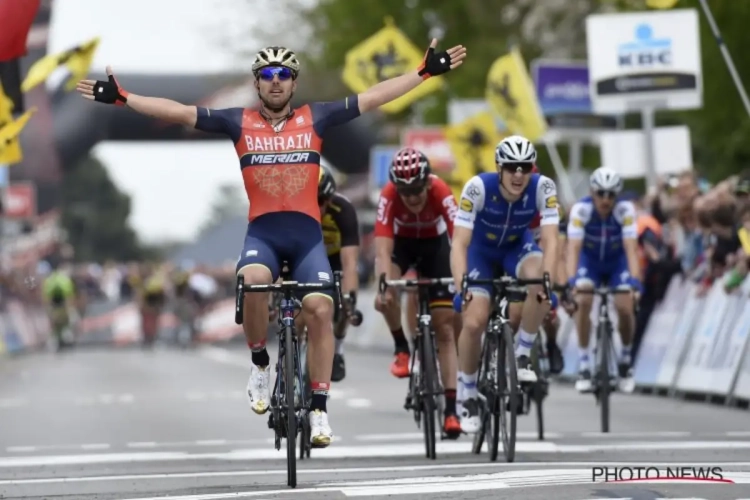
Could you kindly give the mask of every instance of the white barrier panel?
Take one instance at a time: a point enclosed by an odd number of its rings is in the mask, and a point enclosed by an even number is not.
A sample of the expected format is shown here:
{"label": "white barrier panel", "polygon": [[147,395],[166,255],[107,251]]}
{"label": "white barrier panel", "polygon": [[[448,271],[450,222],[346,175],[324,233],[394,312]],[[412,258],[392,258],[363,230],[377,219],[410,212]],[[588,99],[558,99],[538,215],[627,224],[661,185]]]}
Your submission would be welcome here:
{"label": "white barrier panel", "polygon": [[[655,385],[662,388],[671,388],[674,384],[679,371],[681,361],[690,344],[690,340],[695,330],[695,326],[698,321],[705,306],[705,300],[696,296],[697,286],[691,282],[687,282],[682,285],[686,290],[686,299],[681,305],[682,312],[677,321],[670,330],[670,336],[668,348],[664,355],[658,368],[658,374]],[[679,277],[674,277],[673,281],[682,279]],[[643,348],[638,356],[643,355]]]}
{"label": "white barrier panel", "polygon": [[743,355],[742,366],[738,374],[733,393],[733,398],[750,399],[750,353],[748,353],[747,349],[750,345],[746,345],[746,349]]}
{"label": "white barrier panel", "polygon": [[634,368],[634,379],[637,385],[649,387],[656,386],[661,364],[667,353],[668,349],[673,348],[672,333],[680,315],[685,314],[684,307],[690,289],[683,284],[681,279],[676,278],[671,280],[663,301],[656,307],[651,316],[640,345]]}
{"label": "white barrier panel", "polygon": [[695,332],[692,336],[687,353],[678,375],[676,389],[680,391],[693,392],[715,392],[711,386],[711,375],[709,369],[711,354],[716,343],[720,341],[724,329],[732,326],[737,304],[728,300],[721,282],[717,280],[712,287],[706,299],[707,303],[706,310],[708,314],[702,316]]}

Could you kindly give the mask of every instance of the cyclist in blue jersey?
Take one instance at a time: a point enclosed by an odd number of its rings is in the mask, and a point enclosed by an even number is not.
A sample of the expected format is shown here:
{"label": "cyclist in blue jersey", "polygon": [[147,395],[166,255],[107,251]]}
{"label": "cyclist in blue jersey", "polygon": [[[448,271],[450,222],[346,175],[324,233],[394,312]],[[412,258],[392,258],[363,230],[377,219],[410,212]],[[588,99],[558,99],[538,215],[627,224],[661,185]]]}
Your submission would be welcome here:
{"label": "cyclist in blue jersey", "polygon": [[[616,171],[607,167],[599,167],[590,177],[591,194],[577,202],[571,209],[567,234],[568,239],[567,260],[569,283],[577,290],[606,285],[616,288],[632,288],[639,293],[641,289],[636,212],[632,202],[616,199],[623,187],[622,179]],[[631,348],[635,325],[634,296],[630,294],[619,294],[614,296],[622,347],[618,363],[621,389],[630,393],[633,389],[631,362]],[[576,298],[578,306],[575,318],[580,350],[579,373],[575,388],[580,392],[592,391],[589,345],[593,296],[589,294],[579,294]]]}
{"label": "cyclist in blue jersey", "polygon": [[[498,143],[495,154],[497,172],[481,174],[470,179],[463,189],[456,218],[451,251],[451,269],[457,288],[461,288],[461,279],[466,272],[474,279],[488,279],[503,273],[522,279],[541,279],[544,272],[554,277],[558,258],[558,231],[559,217],[556,185],[553,180],[533,172],[537,156],[533,143],[520,136],[511,136]],[[480,341],[491,311],[490,286],[470,286],[466,304],[460,304],[460,289],[454,303],[457,309],[463,308],[463,327],[458,341],[459,367],[457,400],[462,402],[460,414],[462,431],[475,434],[480,428],[477,376],[481,351]],[[516,351],[519,382],[536,382],[536,376],[531,366],[529,355],[539,328],[550,306],[541,286],[530,286],[523,307]],[[537,214],[541,215],[541,240],[543,252],[535,242],[530,227]]]}

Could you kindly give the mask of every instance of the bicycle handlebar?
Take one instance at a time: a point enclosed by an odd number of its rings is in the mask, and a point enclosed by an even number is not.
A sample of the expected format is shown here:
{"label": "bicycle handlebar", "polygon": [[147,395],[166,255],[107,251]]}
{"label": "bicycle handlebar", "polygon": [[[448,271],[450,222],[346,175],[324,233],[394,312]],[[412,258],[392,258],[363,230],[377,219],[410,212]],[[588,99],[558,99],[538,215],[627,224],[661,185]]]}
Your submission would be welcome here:
{"label": "bicycle handlebar", "polygon": [[424,278],[408,279],[386,280],[385,273],[381,273],[379,281],[379,291],[382,295],[388,287],[392,287],[396,288],[419,287],[450,285],[454,283],[453,278]]}
{"label": "bicycle handlebar", "polygon": [[574,292],[576,294],[597,295],[601,296],[621,294],[628,294],[633,292],[634,290],[630,288],[618,288],[602,287],[598,287],[593,289],[575,289]]}
{"label": "bicycle handlebar", "polygon": [[461,297],[462,301],[466,302],[469,285],[491,285],[496,288],[498,287],[504,290],[509,290],[518,289],[528,285],[542,285],[545,293],[550,299],[552,296],[552,287],[549,273],[545,272],[542,278],[536,279],[520,279],[504,276],[498,278],[486,279],[477,279],[471,278],[465,273],[462,280]]}

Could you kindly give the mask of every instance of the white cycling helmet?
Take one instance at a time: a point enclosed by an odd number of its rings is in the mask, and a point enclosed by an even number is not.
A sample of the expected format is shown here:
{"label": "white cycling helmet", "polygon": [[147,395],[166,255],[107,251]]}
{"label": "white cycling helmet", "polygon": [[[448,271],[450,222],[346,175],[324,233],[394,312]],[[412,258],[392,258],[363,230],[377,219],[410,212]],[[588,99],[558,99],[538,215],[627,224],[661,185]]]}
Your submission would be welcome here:
{"label": "white cycling helmet", "polygon": [[279,66],[288,68],[294,73],[295,79],[298,74],[300,69],[300,64],[294,52],[284,47],[274,46],[261,49],[256,55],[251,68],[254,74],[261,69],[268,66]]}
{"label": "white cycling helmet", "polygon": [[604,166],[595,170],[590,177],[590,188],[595,191],[607,191],[616,193],[620,193],[623,187],[623,182],[621,177],[614,169]]}
{"label": "white cycling helmet", "polygon": [[527,139],[518,135],[513,135],[504,139],[497,145],[495,153],[496,164],[536,163],[537,155],[534,145]]}

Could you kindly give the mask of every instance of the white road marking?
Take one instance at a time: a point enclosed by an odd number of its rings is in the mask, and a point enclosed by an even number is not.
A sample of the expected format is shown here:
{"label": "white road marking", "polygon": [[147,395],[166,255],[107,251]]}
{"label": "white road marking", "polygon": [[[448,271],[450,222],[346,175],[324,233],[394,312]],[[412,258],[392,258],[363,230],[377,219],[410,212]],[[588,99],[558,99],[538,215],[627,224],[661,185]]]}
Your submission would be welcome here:
{"label": "white road marking", "polygon": [[[411,478],[401,478],[373,481],[361,481],[318,486],[293,490],[288,489],[264,491],[242,491],[227,493],[132,498],[127,500],[158,500],[162,499],[181,500],[219,500],[233,498],[247,498],[276,495],[292,495],[308,493],[316,493],[337,492],[347,497],[422,495],[449,492],[494,490],[535,486],[546,486],[572,484],[581,484],[591,472],[582,469],[560,470],[546,470],[521,471],[515,470],[488,474],[457,476],[438,476]],[[750,473],[735,473],[731,477],[736,483],[750,484]],[[546,480],[541,483],[528,482],[535,477]],[[556,478],[558,482],[547,482],[547,478]],[[527,482],[517,482],[525,478]]]}
{"label": "white road marking", "polygon": [[131,394],[122,394],[118,396],[118,399],[120,403],[128,404],[133,403],[135,399],[133,395]]}
{"label": "white road marking", "polygon": [[157,446],[157,442],[130,442],[125,445],[129,448],[153,448]]}
{"label": "white road marking", "polygon": [[645,432],[636,431],[632,432],[616,432],[612,433],[592,432],[586,432],[580,433],[580,437],[595,438],[615,438],[622,437],[626,438],[633,437],[689,437],[694,434],[692,432],[674,431],[665,431]]}
{"label": "white road marking", "polygon": [[346,405],[351,408],[356,408],[360,409],[372,407],[372,402],[368,399],[364,398],[354,398],[346,400]]}
{"label": "white road marking", "polygon": [[[551,462],[517,463],[493,463],[439,464],[394,466],[316,469],[298,469],[298,475],[327,476],[333,474],[390,473],[397,472],[412,472],[442,470],[503,469],[511,469],[537,467],[541,470],[545,467],[583,467],[590,474],[590,467],[623,466],[643,466],[642,462],[598,462]],[[0,480],[0,485],[17,485],[96,482],[150,480],[169,480],[189,478],[248,477],[261,476],[287,476],[286,468],[280,469],[197,472],[92,476],[36,478],[32,479],[20,479]],[[750,467],[750,462],[705,462],[702,466],[741,467]],[[650,466],[674,466],[674,462],[651,462]]]}
{"label": "white road marking", "polygon": [[37,447],[33,446],[9,446],[11,447],[6,447],[6,451],[12,453],[33,452],[37,450]]}
{"label": "white road marking", "polygon": [[[354,437],[355,441],[368,442],[406,441],[418,440],[420,441],[424,439],[423,433],[419,432],[414,432],[412,433],[393,433],[371,434],[361,434]],[[517,439],[530,439],[537,440],[538,436],[537,432],[533,431],[517,431]],[[565,433],[545,432],[545,439],[559,438],[564,437]]]}
{"label": "white road marking", "polygon": [[111,445],[104,443],[95,443],[91,444],[84,444],[80,446],[81,449],[89,451],[94,450],[102,450],[109,449]]}
{"label": "white road marking", "polygon": [[0,400],[0,408],[16,408],[28,405],[28,400],[20,398],[4,398]]}
{"label": "white road marking", "polygon": [[224,445],[228,443],[229,442],[227,440],[219,439],[216,440],[200,440],[195,442],[196,445],[201,446],[215,446]]}
{"label": "white road marking", "polygon": [[[285,451],[271,448],[256,448],[238,449],[225,452],[203,453],[190,453],[182,451],[168,452],[113,453],[109,454],[0,457],[0,468],[32,466],[75,465],[79,464],[168,461],[187,461],[208,460],[241,461],[280,460],[285,457]],[[610,452],[640,450],[693,450],[750,449],[750,442],[714,441],[621,443],[606,443],[591,445],[569,445],[535,441],[519,441],[516,447],[518,453],[560,454],[571,453]],[[421,456],[424,452],[423,443],[395,443],[360,446],[335,446],[315,451],[316,460],[323,459],[393,457]],[[469,454],[472,444],[467,441],[459,442],[437,442],[436,449],[437,454]]]}

